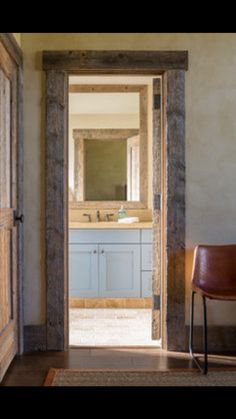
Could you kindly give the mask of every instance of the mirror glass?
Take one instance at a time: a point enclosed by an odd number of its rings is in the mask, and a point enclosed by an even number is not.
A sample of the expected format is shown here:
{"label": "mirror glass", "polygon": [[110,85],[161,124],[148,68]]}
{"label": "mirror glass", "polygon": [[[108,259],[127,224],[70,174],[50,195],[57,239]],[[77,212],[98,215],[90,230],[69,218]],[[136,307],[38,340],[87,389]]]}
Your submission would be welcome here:
{"label": "mirror glass", "polygon": [[84,149],[85,181],[85,201],[98,201],[103,200],[107,201],[114,200],[127,200],[127,140],[123,139],[119,140],[85,140]]}

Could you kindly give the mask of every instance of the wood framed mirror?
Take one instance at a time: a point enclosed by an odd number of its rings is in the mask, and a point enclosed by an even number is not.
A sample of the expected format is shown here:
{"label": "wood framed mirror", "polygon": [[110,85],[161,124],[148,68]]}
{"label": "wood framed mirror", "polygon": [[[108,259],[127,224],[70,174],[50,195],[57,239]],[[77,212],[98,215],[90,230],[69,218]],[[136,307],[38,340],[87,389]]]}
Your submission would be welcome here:
{"label": "wood framed mirror", "polygon": [[73,154],[73,171],[71,175],[72,179],[69,194],[69,209],[98,208],[119,208],[122,204],[127,208],[147,208],[147,178],[148,120],[147,85],[89,85],[69,84],[69,90],[70,95],[69,106],[70,112],[79,112],[83,115],[84,109],[90,113],[90,119],[96,113],[109,112],[108,117],[112,116],[115,122],[114,114],[120,117],[124,114],[127,121],[127,125],[122,121],[122,128],[118,128],[117,122],[110,123],[109,128],[100,127],[101,123],[98,120],[98,125],[93,121],[93,128],[82,128],[78,121],[76,128],[72,128],[69,123],[69,136],[72,136]]}

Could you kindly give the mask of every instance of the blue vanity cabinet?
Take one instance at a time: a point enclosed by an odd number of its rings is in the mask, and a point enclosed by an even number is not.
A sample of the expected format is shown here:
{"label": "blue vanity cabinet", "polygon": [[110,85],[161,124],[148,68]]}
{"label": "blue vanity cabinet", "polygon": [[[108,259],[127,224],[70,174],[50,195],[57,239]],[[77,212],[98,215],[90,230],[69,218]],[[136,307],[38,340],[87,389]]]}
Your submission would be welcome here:
{"label": "blue vanity cabinet", "polygon": [[151,229],[147,229],[145,230],[141,230],[141,297],[145,298],[153,296],[152,295],[152,250],[153,252],[152,245],[152,231]]}
{"label": "blue vanity cabinet", "polygon": [[98,245],[88,244],[69,244],[69,293],[70,297],[90,298],[94,297],[98,297],[98,290],[99,286],[98,277]]}
{"label": "blue vanity cabinet", "polygon": [[152,258],[151,229],[147,230],[133,229],[128,230],[122,229],[100,229],[87,229],[89,230],[70,229],[69,234],[69,293],[70,297],[85,298],[128,298],[151,297],[151,278],[152,274],[151,259]]}

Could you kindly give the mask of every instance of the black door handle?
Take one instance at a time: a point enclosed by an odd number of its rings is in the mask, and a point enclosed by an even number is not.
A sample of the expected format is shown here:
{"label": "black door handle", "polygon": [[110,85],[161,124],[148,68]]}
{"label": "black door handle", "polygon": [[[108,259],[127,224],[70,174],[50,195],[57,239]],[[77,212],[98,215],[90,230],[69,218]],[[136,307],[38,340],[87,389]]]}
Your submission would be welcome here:
{"label": "black door handle", "polygon": [[19,222],[23,223],[24,221],[24,215],[22,214],[18,216],[15,214],[14,219],[15,222],[19,221]]}

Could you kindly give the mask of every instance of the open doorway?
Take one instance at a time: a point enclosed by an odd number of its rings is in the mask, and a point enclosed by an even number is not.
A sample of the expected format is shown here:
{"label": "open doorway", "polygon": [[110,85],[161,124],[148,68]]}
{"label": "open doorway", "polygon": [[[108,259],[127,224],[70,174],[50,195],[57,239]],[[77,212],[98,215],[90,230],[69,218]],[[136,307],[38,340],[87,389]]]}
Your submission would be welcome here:
{"label": "open doorway", "polygon": [[[152,304],[152,330],[154,337],[159,334],[161,325],[162,348],[174,351],[182,351],[186,350],[185,303],[185,72],[188,68],[188,51],[89,51],[82,50],[78,51],[43,51],[43,68],[46,74],[46,145],[45,208],[45,257],[46,267],[45,274],[47,287],[46,332],[46,350],[67,350],[69,342],[68,307],[68,177],[68,76],[72,74],[81,75],[130,75],[134,76],[154,75],[162,80],[161,97],[157,82],[153,92],[153,128],[155,132],[153,144],[153,163],[161,160],[163,164],[163,182],[160,186],[160,171],[154,171],[155,187],[161,188],[154,193],[155,219],[162,218],[162,240],[153,239],[153,243],[162,245],[162,260],[153,267],[153,278],[159,279],[153,287]],[[160,106],[163,110],[163,143],[160,150]],[[156,235],[158,229],[153,229]],[[154,255],[158,253],[154,249]]]}
{"label": "open doorway", "polygon": [[[69,346],[160,346],[160,317],[153,311],[153,288],[160,296],[160,286],[157,287],[153,259],[160,259],[161,244],[160,218],[155,217],[153,181],[153,119],[154,108],[153,103],[153,85],[160,87],[161,79],[150,76],[69,76],[69,113],[68,134],[69,148],[68,171],[69,195],[69,305]],[[153,241],[153,237],[158,240],[158,247]],[[154,129],[160,131],[161,127],[155,125]],[[152,230],[157,230],[158,239]],[[155,179],[154,186],[159,187]],[[160,161],[154,163],[160,165]]]}

